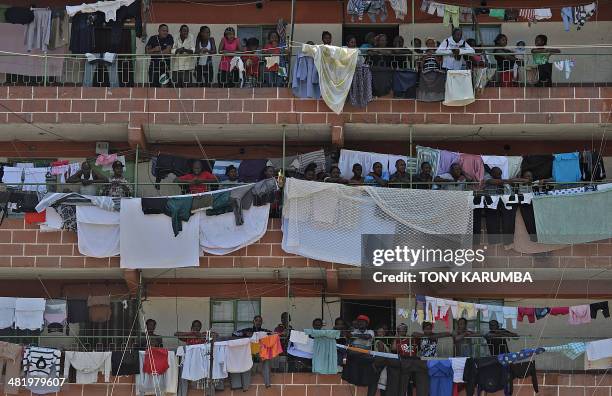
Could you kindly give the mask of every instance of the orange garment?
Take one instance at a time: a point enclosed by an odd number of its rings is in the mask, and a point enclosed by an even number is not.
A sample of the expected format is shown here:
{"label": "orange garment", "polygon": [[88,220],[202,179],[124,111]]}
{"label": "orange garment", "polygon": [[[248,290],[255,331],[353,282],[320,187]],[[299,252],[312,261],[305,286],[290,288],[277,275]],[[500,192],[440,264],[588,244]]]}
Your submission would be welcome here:
{"label": "orange garment", "polygon": [[273,334],[260,339],[259,344],[260,349],[259,354],[261,360],[268,360],[274,358],[283,352],[282,344],[281,344],[279,334]]}

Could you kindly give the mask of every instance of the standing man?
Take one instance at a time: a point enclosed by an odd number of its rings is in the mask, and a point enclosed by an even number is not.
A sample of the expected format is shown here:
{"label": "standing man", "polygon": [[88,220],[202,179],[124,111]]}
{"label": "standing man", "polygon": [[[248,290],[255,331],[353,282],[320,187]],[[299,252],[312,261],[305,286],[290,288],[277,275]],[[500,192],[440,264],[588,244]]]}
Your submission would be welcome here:
{"label": "standing man", "polygon": [[514,333],[502,328],[500,328],[498,320],[491,320],[489,323],[489,331],[484,337],[487,342],[491,356],[496,356],[505,353],[509,353],[509,350],[507,342],[507,338],[511,338],[518,337],[518,334]]}
{"label": "standing man", "polygon": [[151,55],[149,67],[149,82],[152,87],[159,87],[164,86],[169,82],[169,78],[167,74],[170,68],[170,56],[174,43],[174,39],[168,32],[168,26],[165,24],[160,24],[158,30],[158,34],[150,37],[145,48],[145,53]]}
{"label": "standing man", "polygon": [[68,183],[80,183],[79,191],[81,195],[86,195],[93,196],[97,195],[97,190],[96,183],[103,183],[108,182],[108,178],[100,173],[94,168],[86,161],[81,164],[81,169],[71,176],[65,181]]}
{"label": "standing man", "polygon": [[369,316],[364,315],[359,315],[356,319],[356,327],[351,333],[351,340],[350,344],[355,347],[366,349],[371,349],[375,335],[373,331],[367,328],[370,322]]}
{"label": "standing man", "polygon": [[112,163],[112,170],[113,174],[110,180],[110,185],[105,186],[105,191],[104,195],[116,198],[131,197],[132,195],[132,189],[129,182],[123,175],[124,164],[118,160]]}
{"label": "standing man", "polygon": [[148,319],[145,323],[146,329],[145,333],[141,335],[140,347],[141,349],[156,348],[162,348],[163,344],[162,337],[156,334],[155,335],[156,325],[156,321],[153,319]]}
{"label": "standing man", "polygon": [[171,51],[174,56],[172,59],[172,81],[176,87],[181,87],[190,86],[192,81],[192,73],[195,67],[195,62],[196,58],[194,57],[195,47],[195,38],[189,33],[189,29],[187,25],[182,25],[180,28],[179,38],[174,43]]}
{"label": "standing man", "polygon": [[451,36],[446,39],[441,43],[436,52],[437,54],[444,55],[442,67],[447,70],[461,70],[465,68],[464,54],[474,54],[475,50],[466,43],[462,36],[462,30],[459,28],[454,28]]}
{"label": "standing man", "polygon": [[175,179],[175,183],[184,184],[189,186],[189,193],[194,194],[203,193],[208,191],[208,187],[205,182],[213,182],[217,181],[216,177],[212,173],[203,170],[203,166],[201,161],[197,160],[192,163],[192,173],[187,174],[179,177]]}

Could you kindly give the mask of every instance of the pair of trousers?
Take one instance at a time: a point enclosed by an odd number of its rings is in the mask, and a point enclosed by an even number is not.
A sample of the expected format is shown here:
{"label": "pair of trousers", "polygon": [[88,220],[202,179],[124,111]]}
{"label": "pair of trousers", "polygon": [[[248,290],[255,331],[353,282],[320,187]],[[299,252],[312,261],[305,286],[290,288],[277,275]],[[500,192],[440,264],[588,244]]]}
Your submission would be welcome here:
{"label": "pair of trousers", "polygon": [[535,220],[533,209],[533,204],[524,205],[526,204],[521,204],[520,206],[521,214],[528,233],[530,237],[530,240],[534,242],[537,241],[536,229]]}
{"label": "pair of trousers", "polygon": [[159,80],[160,76],[165,73],[169,68],[169,64],[165,61],[150,62],[148,73],[149,73],[149,80],[150,86],[155,87],[161,87]]}
{"label": "pair of trousers", "polygon": [[552,84],[552,63],[546,63],[544,64],[538,65],[538,72],[539,80],[538,85],[543,86],[548,86]]}
{"label": "pair of trousers", "polygon": [[506,209],[504,204],[500,202],[497,209],[485,209],[486,225],[489,242],[493,244],[500,243],[508,244],[512,243],[514,235],[514,230],[516,210],[516,206],[511,206],[511,209]]}
{"label": "pair of trousers", "polygon": [[[95,70],[101,71],[102,69],[99,68],[100,64],[96,62],[91,63],[86,60],[85,65],[83,81],[83,87],[93,87],[93,75]],[[118,68],[118,58],[112,63],[103,63],[106,67],[109,77],[109,87],[114,88],[119,87]]]}
{"label": "pair of trousers", "polygon": [[271,360],[264,360],[262,361],[253,365],[252,371],[255,372],[261,371],[264,381],[264,385],[268,388],[271,384]]}
{"label": "pair of trousers", "polygon": [[231,388],[233,390],[241,389],[247,391],[251,383],[251,371],[249,370],[242,373],[229,373],[230,378]]}
{"label": "pair of trousers", "polygon": [[191,70],[181,70],[177,71],[173,71],[172,74],[172,81],[175,85],[177,87],[186,87],[191,86],[192,81]]}
{"label": "pair of trousers", "polygon": [[214,76],[213,67],[212,63],[209,63],[205,65],[196,65],[196,79],[200,87],[210,87],[214,80]]}

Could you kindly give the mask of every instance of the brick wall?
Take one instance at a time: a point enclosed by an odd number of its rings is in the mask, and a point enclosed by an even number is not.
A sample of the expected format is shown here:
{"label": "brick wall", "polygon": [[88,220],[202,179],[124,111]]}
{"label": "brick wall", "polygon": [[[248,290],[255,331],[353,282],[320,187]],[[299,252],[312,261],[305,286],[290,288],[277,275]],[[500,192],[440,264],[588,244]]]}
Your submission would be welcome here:
{"label": "brick wall", "polygon": [[488,88],[472,105],[458,107],[447,107],[437,103],[426,103],[403,99],[381,98],[370,103],[366,109],[355,108],[347,104],[342,115],[336,115],[320,100],[295,99],[288,88],[237,89],[203,88],[172,89],[134,88],[29,87],[0,87],[0,123],[24,123],[23,119],[37,123],[128,123],[133,126],[149,123],[162,124],[323,124],[338,125],[344,123],[401,124],[531,124],[599,123],[609,122],[608,113],[612,107],[612,87],[502,88]]}
{"label": "brick wall", "polygon": [[[362,387],[355,387],[342,381],[338,375],[315,375],[308,373],[290,373],[286,374],[272,373],[272,385],[269,389],[264,386],[260,375],[254,375],[248,392],[227,390],[220,392],[215,393],[220,396],[346,396],[366,396],[366,389]],[[514,395],[523,396],[611,396],[612,384],[612,375],[568,374],[541,373],[537,375],[541,391],[535,395],[531,384],[526,380],[515,380]],[[56,396],[130,396],[135,394],[134,386],[130,383],[131,377],[122,377],[120,381],[113,386],[111,377],[111,383],[86,385],[68,384]],[[202,395],[202,390],[190,389],[189,396],[198,396]],[[21,391],[20,396],[30,396],[29,392]],[[498,392],[493,395],[503,395],[503,392]],[[463,391],[459,395],[466,395]]]}
{"label": "brick wall", "polygon": [[[57,232],[40,232],[37,225],[25,224],[24,219],[6,218],[0,228],[0,267],[74,268],[119,268],[119,257],[95,258],[82,256],[78,251],[76,233],[67,231]],[[612,240],[605,240],[594,243],[571,246],[543,255],[523,255],[512,250],[506,250],[500,245],[489,247],[484,267],[489,268],[608,268],[612,263]],[[305,258],[284,252],[281,247],[282,233],[280,229],[280,219],[271,219],[268,225],[268,231],[260,241],[236,252],[223,256],[208,256],[200,258],[200,266],[204,268],[242,268],[257,267],[266,268],[289,267],[309,267],[331,269],[347,266]]]}

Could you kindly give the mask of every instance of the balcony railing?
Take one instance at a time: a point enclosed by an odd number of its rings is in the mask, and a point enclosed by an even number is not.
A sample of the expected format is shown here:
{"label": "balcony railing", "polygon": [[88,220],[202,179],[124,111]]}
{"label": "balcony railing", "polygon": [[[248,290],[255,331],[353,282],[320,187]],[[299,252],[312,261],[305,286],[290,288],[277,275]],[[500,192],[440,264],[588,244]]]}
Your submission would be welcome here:
{"label": "balcony railing", "polygon": [[[138,54],[124,54],[105,58],[97,53],[98,58],[92,60],[83,55],[40,55],[8,53],[0,51],[0,64],[14,73],[0,74],[0,83],[11,86],[54,86],[121,87],[149,86],[160,87],[242,87],[250,88],[291,86],[291,69],[295,67],[296,55],[269,55],[260,51],[226,55],[210,55],[210,63],[201,64],[200,55],[169,55],[153,59],[148,55]],[[564,49],[561,54],[552,54],[548,63],[538,65],[534,63],[533,55],[515,52],[495,53],[496,48],[488,47],[477,54],[461,56],[466,68],[473,71],[475,88],[494,87],[566,86],[606,86],[612,84],[612,52],[611,48],[573,49]],[[386,48],[363,53],[362,58],[369,65],[391,71],[398,70],[420,72],[423,68],[424,53],[416,53],[408,49],[396,49]],[[220,63],[227,65],[235,56],[241,59],[244,72],[238,72],[239,61],[228,71],[220,70]],[[28,75],[18,73],[28,69]]]}

